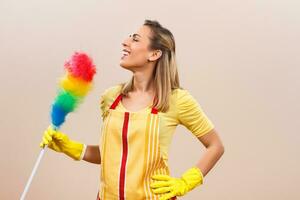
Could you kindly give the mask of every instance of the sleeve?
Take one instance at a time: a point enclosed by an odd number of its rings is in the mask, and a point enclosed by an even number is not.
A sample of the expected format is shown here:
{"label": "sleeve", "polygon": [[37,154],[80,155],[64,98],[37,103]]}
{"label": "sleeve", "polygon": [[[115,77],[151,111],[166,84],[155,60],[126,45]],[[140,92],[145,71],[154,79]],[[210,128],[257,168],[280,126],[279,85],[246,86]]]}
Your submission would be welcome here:
{"label": "sleeve", "polygon": [[102,119],[103,121],[107,115],[109,111],[109,108],[111,104],[116,97],[117,94],[119,93],[122,86],[121,84],[117,84],[119,85],[112,86],[106,89],[100,96],[99,105],[100,103],[100,112]]}
{"label": "sleeve", "polygon": [[100,103],[99,101],[100,107],[100,114],[102,118],[103,121],[106,116],[108,112],[108,102],[107,98],[108,100],[107,94],[108,96],[107,92],[108,94],[108,89],[106,89],[100,96]]}
{"label": "sleeve", "polygon": [[189,130],[193,133],[192,134],[198,137],[202,136],[207,133],[214,128],[214,125],[204,112],[202,108],[192,95],[186,90],[183,89],[179,91],[177,98],[177,107],[178,119],[179,123],[183,125]]}

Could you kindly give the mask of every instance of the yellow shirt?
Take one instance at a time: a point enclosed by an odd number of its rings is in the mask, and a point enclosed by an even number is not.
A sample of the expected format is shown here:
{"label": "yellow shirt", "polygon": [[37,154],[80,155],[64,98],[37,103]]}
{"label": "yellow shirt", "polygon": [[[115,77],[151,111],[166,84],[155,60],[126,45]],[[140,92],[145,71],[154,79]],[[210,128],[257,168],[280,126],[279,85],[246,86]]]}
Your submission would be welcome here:
{"label": "yellow shirt", "polygon": [[[168,151],[173,135],[178,124],[185,126],[191,133],[197,137],[203,136],[204,135],[214,128],[214,125],[209,118],[208,118],[199,104],[195,99],[187,90],[183,89],[174,89],[170,97],[170,104],[168,112],[165,113],[159,112],[160,118],[159,129],[160,127],[160,136],[159,136],[161,152],[164,158],[164,159],[168,160]],[[111,105],[119,93],[121,89],[121,85],[118,85],[107,88],[101,95],[100,100],[100,110],[103,121],[104,120]],[[116,110],[123,111],[132,112],[127,110],[120,102],[116,108]],[[136,112],[151,112],[151,104],[149,106]]]}

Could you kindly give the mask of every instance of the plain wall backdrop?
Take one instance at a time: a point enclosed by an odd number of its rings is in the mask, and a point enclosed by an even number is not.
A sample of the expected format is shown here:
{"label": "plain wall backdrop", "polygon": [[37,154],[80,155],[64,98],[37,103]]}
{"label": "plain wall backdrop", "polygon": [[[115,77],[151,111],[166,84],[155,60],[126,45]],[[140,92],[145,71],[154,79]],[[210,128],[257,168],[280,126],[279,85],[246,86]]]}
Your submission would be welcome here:
{"label": "plain wall backdrop", "polygon": [[[63,64],[76,50],[86,51],[94,59],[98,72],[95,77],[95,86],[75,113],[70,114],[61,130],[66,133],[73,139],[89,144],[99,144],[101,122],[99,103],[100,94],[108,87],[130,79],[132,74],[119,66],[123,39],[142,25],[145,19],[155,19],[171,30],[175,37],[181,85],[193,95],[215,125],[225,147],[225,153],[205,178],[205,183],[180,199],[193,200],[197,199],[214,200],[295,200],[300,199],[299,185],[300,153],[299,145],[300,141],[299,123],[300,59],[299,53],[300,39],[300,1],[292,0],[281,1],[277,0],[179,1],[169,0],[161,1],[73,0],[24,1],[10,0],[0,0],[0,88],[1,92],[0,103],[1,158],[0,173],[0,199],[10,200],[19,198],[25,186],[40,150],[39,145],[44,131],[49,124],[49,116],[50,106],[56,94],[58,79],[64,75]],[[27,195],[26,199],[63,200],[95,199],[99,183],[100,167],[83,161],[76,162],[62,154],[47,150]],[[177,127],[170,149],[170,161],[171,175],[179,176],[199,160],[205,149],[203,145],[183,126]]]}

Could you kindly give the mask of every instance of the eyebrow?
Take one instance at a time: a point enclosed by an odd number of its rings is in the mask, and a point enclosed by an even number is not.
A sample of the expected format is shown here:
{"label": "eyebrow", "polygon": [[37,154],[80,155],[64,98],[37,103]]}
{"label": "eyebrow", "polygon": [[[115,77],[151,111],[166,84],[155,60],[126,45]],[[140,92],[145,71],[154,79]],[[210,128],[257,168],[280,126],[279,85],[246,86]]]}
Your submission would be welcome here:
{"label": "eyebrow", "polygon": [[141,36],[139,34],[135,33],[134,32],[133,37],[139,36],[140,38]]}

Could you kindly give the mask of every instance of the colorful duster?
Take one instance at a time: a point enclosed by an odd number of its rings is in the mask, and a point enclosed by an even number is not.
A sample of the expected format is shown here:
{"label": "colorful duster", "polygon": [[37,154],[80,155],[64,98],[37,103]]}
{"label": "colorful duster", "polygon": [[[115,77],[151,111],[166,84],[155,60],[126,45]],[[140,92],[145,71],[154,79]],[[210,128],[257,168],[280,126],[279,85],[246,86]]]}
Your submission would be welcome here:
{"label": "colorful duster", "polygon": [[66,61],[64,66],[67,72],[67,73],[60,81],[60,87],[56,98],[52,105],[51,116],[52,126],[57,129],[64,123],[67,114],[75,110],[79,103],[80,103],[91,88],[92,84],[93,77],[96,72],[96,68],[91,59],[84,53],[75,52],[69,61]]}

